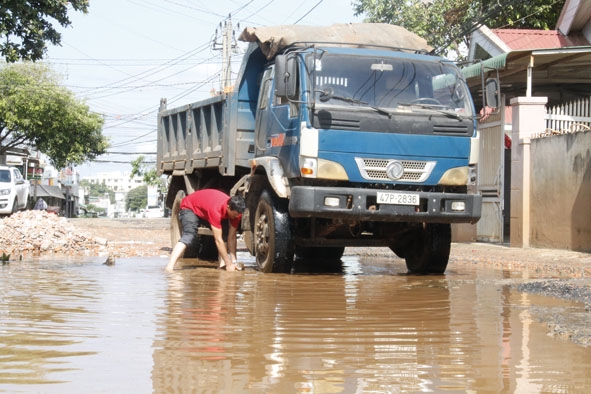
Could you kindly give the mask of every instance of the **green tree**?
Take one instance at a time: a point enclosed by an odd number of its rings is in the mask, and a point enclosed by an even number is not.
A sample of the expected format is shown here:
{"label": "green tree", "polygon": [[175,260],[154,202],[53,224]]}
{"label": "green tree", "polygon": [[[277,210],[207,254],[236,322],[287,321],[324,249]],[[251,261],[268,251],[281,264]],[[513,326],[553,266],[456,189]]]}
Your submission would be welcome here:
{"label": "green tree", "polygon": [[62,168],[69,164],[79,164],[105,153],[108,146],[108,140],[102,135],[103,117],[91,112],[86,104],[76,99],[73,93],[59,85],[57,75],[45,65],[26,63],[27,64],[0,65],[0,155],[11,148],[26,145],[34,145],[40,152],[45,153],[56,168]]}
{"label": "green tree", "polygon": [[139,157],[131,162],[132,170],[130,176],[131,180],[136,175],[142,176],[143,181],[150,186],[157,186],[158,191],[161,197],[167,193],[167,185],[166,178],[159,176],[155,167],[154,166],[150,166],[145,163],[145,159],[143,155],[140,155]]}
{"label": "green tree", "polygon": [[355,0],[353,6],[356,15],[366,14],[366,22],[383,23],[388,23],[402,26],[428,40],[429,44],[435,48],[435,52],[452,58],[463,59],[462,47],[469,47],[470,33],[480,26],[485,25],[490,28],[530,28],[545,29],[554,28],[559,16],[564,1],[542,0],[533,0],[528,2],[521,0],[512,0],[500,2],[496,0],[385,0]]}
{"label": "green tree", "polygon": [[144,182],[148,185],[157,186],[161,185],[161,181],[158,175],[155,167],[148,166],[145,162],[145,158],[142,154],[136,159],[131,161],[132,170],[130,174],[130,178],[132,179],[136,176],[141,176]]}
{"label": "green tree", "polygon": [[72,24],[67,14],[70,8],[84,13],[88,13],[89,0],[39,0],[35,1],[25,0],[3,0],[0,9],[0,54],[9,62],[15,62],[19,60],[41,60],[47,51],[47,42],[58,46],[61,42],[61,35],[54,26],[56,22],[63,27],[67,27]]}
{"label": "green tree", "polygon": [[86,207],[86,211],[85,209],[86,214],[93,212],[97,214],[98,216],[102,216],[106,215],[106,212],[104,208],[96,206],[97,205],[92,204],[88,204]]}
{"label": "green tree", "polygon": [[139,211],[140,209],[144,209],[147,205],[147,185],[143,185],[130,190],[127,194],[126,199],[126,211]]}
{"label": "green tree", "polygon": [[84,179],[80,181],[80,186],[88,190],[88,197],[102,197],[106,194],[110,195],[109,196],[110,203],[113,204],[115,203],[115,192],[109,188],[106,184],[102,183],[93,183]]}

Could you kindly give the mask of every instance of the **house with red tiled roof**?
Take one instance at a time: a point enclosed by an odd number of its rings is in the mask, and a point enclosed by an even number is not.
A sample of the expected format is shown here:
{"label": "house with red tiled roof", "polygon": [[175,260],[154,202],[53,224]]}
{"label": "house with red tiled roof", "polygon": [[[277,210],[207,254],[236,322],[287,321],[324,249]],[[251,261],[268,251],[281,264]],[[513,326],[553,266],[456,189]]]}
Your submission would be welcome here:
{"label": "house with red tiled roof", "polygon": [[[468,56],[469,60],[483,60],[485,67],[500,71],[502,90],[507,98],[522,96],[548,96],[548,103],[552,105],[587,94],[591,88],[591,0],[566,0],[555,29],[551,30],[521,29],[490,29],[484,25],[472,33]],[[478,89],[480,74],[479,67],[474,67],[465,74],[472,89]]]}
{"label": "house with red tiled roof", "polygon": [[559,30],[517,29],[490,29],[483,25],[473,34],[470,49],[469,58],[474,59],[487,59],[494,56],[517,50],[526,50],[589,46],[591,43],[581,31],[568,36],[563,35]]}
{"label": "house with red tiled roof", "polygon": [[[478,190],[483,196],[482,216],[474,232],[475,240],[491,242],[509,242],[511,246],[527,247],[531,246],[560,248],[591,252],[591,160],[588,153],[591,148],[591,0],[566,0],[554,30],[516,29],[493,29],[483,26],[472,33],[468,57],[478,63],[462,69],[478,108],[482,106],[482,88],[487,78],[498,78],[500,82],[501,106],[496,114],[480,121],[480,152]],[[538,138],[555,135],[555,138]]]}
{"label": "house with red tiled roof", "polygon": [[505,53],[518,50],[530,50],[590,46],[591,42],[591,0],[567,0],[563,8],[555,30],[524,29],[490,29],[483,25],[473,33],[470,42],[469,59],[487,59]]}

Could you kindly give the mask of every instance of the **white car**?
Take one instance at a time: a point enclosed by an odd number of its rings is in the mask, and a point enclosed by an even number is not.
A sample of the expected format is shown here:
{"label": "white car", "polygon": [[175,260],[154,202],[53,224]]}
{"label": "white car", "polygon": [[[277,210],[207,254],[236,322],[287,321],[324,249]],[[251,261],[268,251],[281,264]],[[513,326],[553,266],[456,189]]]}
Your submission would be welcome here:
{"label": "white car", "polygon": [[30,192],[30,186],[29,181],[24,179],[20,171],[16,167],[0,166],[0,215],[10,215],[18,210],[25,209],[27,205]]}

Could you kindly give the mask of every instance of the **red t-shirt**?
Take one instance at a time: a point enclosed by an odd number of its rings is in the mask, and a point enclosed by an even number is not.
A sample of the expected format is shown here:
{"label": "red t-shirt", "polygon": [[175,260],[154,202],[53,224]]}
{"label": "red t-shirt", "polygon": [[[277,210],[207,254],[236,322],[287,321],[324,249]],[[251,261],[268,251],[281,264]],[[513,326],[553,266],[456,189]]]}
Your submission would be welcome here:
{"label": "red t-shirt", "polygon": [[[180,207],[182,209],[188,209],[192,211],[200,218],[207,220],[212,227],[222,228],[222,220],[227,219],[227,208],[229,197],[228,195],[221,191],[213,189],[203,189],[190,194],[182,199]],[[229,221],[234,228],[239,227],[242,214],[235,219]]]}

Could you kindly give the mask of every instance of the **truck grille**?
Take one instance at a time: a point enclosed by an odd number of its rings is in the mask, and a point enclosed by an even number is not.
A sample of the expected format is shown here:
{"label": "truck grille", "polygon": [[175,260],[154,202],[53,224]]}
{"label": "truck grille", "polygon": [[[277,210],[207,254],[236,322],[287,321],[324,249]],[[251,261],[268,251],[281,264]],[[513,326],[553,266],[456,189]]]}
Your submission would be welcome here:
{"label": "truck grille", "polygon": [[385,180],[390,181],[394,180],[408,182],[414,182],[418,183],[423,182],[428,178],[435,166],[436,162],[432,161],[422,161],[400,160],[399,161],[402,165],[404,170],[402,176],[396,180],[389,177],[386,171],[388,164],[396,160],[393,159],[358,158],[355,159],[362,177],[367,180],[383,181]]}

